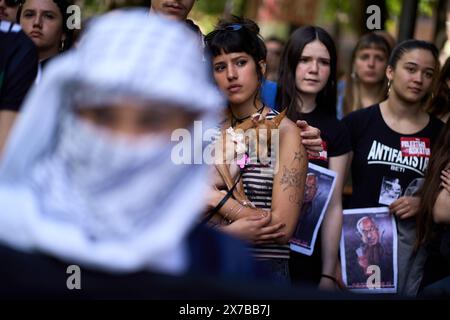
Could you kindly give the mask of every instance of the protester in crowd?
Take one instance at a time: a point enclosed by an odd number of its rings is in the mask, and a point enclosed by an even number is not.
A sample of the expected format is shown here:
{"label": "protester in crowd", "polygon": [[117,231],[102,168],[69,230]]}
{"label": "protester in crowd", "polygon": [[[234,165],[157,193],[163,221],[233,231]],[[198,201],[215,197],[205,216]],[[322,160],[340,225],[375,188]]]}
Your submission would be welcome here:
{"label": "protester in crowd", "polygon": [[[68,21],[69,15],[67,8],[72,4],[71,0],[24,0],[20,5],[17,15],[17,20],[26,34],[27,34],[37,47],[38,51],[40,66],[42,68],[54,57],[60,53],[69,49],[72,44],[73,30],[68,28]],[[41,79],[39,73],[37,83]]]}
{"label": "protester in crowd", "polygon": [[[183,275],[195,274],[216,279],[227,277],[251,279],[258,275],[246,247],[238,241],[198,225],[204,202],[208,174],[206,165],[176,165],[171,156],[172,152],[171,132],[179,127],[194,135],[193,120],[201,121],[205,128],[214,127],[224,104],[223,98],[212,81],[195,36],[184,25],[141,11],[118,11],[94,21],[77,49],[57,58],[44,72],[41,84],[35,88],[25,104],[23,113],[8,144],[0,169],[0,236],[1,276],[14,295],[33,295],[42,298],[60,291],[67,297],[66,272],[67,266],[76,265],[82,269],[82,297],[126,296],[132,286],[132,296],[181,297],[190,292],[196,296],[211,292],[205,282],[183,282]],[[14,278],[8,277],[12,270],[22,270]],[[47,285],[37,288],[43,275]],[[2,282],[0,293],[6,293]],[[151,294],[145,292],[159,290]]]}
{"label": "protester in crowd", "polygon": [[[152,0],[151,2],[150,11],[159,14],[163,15],[175,20],[184,21],[199,35],[203,36],[200,30],[193,21],[187,19],[188,13],[192,10],[195,0]],[[302,142],[309,153],[317,155],[322,149],[322,140],[320,136],[320,130],[314,127],[312,127],[305,121],[300,121],[296,124],[301,130]],[[275,104],[277,86],[275,82],[264,80],[261,89],[261,97],[264,103],[275,110],[277,107]]]}
{"label": "protester in crowd", "polygon": [[[320,231],[320,236],[312,256],[307,256],[297,253],[292,253],[290,265],[294,281],[303,282],[311,282],[323,288],[331,289],[336,287],[336,272],[338,257],[338,249],[342,223],[342,192],[347,160],[351,149],[349,134],[346,127],[336,119],[336,67],[337,61],[335,45],[330,35],[320,27],[310,26],[297,29],[291,36],[282,57],[279,82],[280,88],[278,95],[280,107],[287,108],[289,118],[294,121],[305,120],[310,124],[320,129],[323,142],[323,152],[318,156],[309,156],[309,162],[337,171],[337,179],[334,191]],[[300,219],[300,228],[302,228],[302,219]]]}
{"label": "protester in crowd", "polygon": [[420,193],[421,197],[417,218],[417,236],[416,249],[422,246],[426,248],[428,254],[424,269],[424,273],[421,285],[422,295],[450,297],[450,232],[449,228],[450,220],[450,123],[447,122],[437,142],[430,161],[423,186]]}
{"label": "protester in crowd", "polygon": [[[267,266],[278,280],[284,282],[290,281],[288,268],[289,250],[288,242],[296,227],[303,198],[307,162],[306,153],[301,141],[299,128],[291,121],[284,116],[278,128],[279,134],[273,143],[279,142],[279,148],[270,148],[267,164],[262,161],[259,153],[255,156],[249,151],[250,163],[244,166],[242,173],[245,194],[256,208],[244,206],[234,199],[226,199],[221,191],[215,189],[211,193],[210,208],[215,208],[224,198],[226,202],[217,211],[232,223],[220,227],[224,231],[254,243],[254,253],[262,265]],[[263,41],[259,34],[259,27],[251,20],[235,17],[219,22],[215,30],[205,37],[206,50],[211,54],[214,79],[228,100],[228,110],[221,130],[235,127],[255,114],[268,120],[276,118],[278,112],[269,108],[261,101],[259,93],[265,70],[266,49]]]}
{"label": "protester in crowd", "polygon": [[[389,60],[386,75],[390,82],[388,99],[379,104],[350,113],[344,120],[350,132],[352,147],[351,161],[353,192],[350,203],[350,208],[364,208],[388,205],[397,222],[398,242],[398,294],[415,295],[420,283],[424,258],[423,252],[414,253],[413,249],[416,238],[416,228],[415,217],[419,208],[418,188],[421,184],[438,135],[443,125],[440,120],[424,111],[439,70],[438,51],[432,43],[416,40],[409,40],[401,43],[394,48]],[[401,186],[401,192],[397,192],[399,198],[386,202],[382,196],[387,181],[394,181]]]}
{"label": "protester in crowd", "polygon": [[345,80],[345,84],[341,89],[339,93],[337,109],[337,115],[340,120],[345,115],[356,110],[367,107],[380,102],[386,98],[388,81],[385,75],[386,68],[391,49],[389,44],[384,37],[372,31],[360,38],[353,51],[351,59],[351,71],[347,76]]}
{"label": "protester in crowd", "polygon": [[277,85],[279,69],[281,55],[283,51],[284,46],[284,42],[280,39],[276,37],[269,37],[265,42],[267,50],[266,67],[266,74],[261,89],[261,98],[263,102],[273,109],[277,109],[277,102],[276,104],[278,86]]}
{"label": "protester in crowd", "polygon": [[277,82],[278,80],[278,76],[281,57],[285,45],[283,41],[277,37],[273,36],[266,39],[265,42],[267,50],[267,65],[266,78],[267,80]]}

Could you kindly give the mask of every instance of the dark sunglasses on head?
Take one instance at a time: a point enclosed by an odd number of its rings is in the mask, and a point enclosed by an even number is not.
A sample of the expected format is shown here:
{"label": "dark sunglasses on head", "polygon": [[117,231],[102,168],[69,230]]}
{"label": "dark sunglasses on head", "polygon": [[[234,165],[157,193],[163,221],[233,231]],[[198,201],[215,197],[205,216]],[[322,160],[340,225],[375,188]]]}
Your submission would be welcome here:
{"label": "dark sunglasses on head", "polygon": [[243,25],[239,24],[235,23],[237,24],[233,24],[225,26],[226,27],[219,28],[211,32],[207,35],[205,36],[205,40],[207,41],[211,40],[214,36],[220,32],[229,31],[237,31],[242,29],[243,27]]}
{"label": "dark sunglasses on head", "polygon": [[11,7],[15,7],[19,5],[20,1],[21,0],[5,0],[5,2],[6,6]]}

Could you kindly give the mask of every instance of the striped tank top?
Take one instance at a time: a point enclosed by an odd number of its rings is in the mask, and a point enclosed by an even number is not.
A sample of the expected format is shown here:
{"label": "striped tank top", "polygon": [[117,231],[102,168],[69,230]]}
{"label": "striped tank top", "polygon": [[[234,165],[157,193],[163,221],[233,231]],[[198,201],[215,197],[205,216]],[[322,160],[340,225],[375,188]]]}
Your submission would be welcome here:
{"label": "striped tank top", "polygon": [[[244,168],[242,176],[245,193],[249,199],[256,207],[267,211],[271,211],[272,199],[272,195],[274,172],[276,158],[276,154],[270,154],[270,164],[262,164],[256,159],[250,159],[251,163]],[[252,252],[256,259],[270,259],[274,258],[289,259],[289,245],[282,245],[275,244],[271,245],[256,245],[252,247]],[[272,119],[279,113],[273,110],[266,115],[266,119]]]}
{"label": "striped tank top", "polygon": [[[270,154],[270,165],[262,164],[256,159],[250,158],[251,162],[244,168],[242,176],[245,194],[256,207],[266,211],[271,211],[274,170],[276,158],[274,154]],[[251,247],[252,254],[258,259],[289,259],[289,245],[282,245],[275,244],[271,245],[256,245]],[[272,119],[280,113],[272,109],[266,116],[267,119]],[[212,142],[216,141],[220,136],[220,129],[218,128],[215,136],[213,136]]]}

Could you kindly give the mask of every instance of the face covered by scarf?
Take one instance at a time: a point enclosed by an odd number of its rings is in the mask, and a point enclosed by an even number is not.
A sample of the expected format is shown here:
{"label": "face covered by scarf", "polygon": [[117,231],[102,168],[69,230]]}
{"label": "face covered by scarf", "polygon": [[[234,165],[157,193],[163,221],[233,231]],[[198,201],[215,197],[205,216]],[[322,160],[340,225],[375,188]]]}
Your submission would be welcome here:
{"label": "face covered by scarf", "polygon": [[[207,171],[203,165],[177,165],[171,159],[170,134],[134,138],[113,136],[77,116],[76,109],[86,106],[100,110],[124,98],[132,98],[146,105],[176,106],[189,113],[199,114],[205,128],[213,127],[224,101],[210,78],[197,37],[183,25],[142,11],[117,11],[94,20],[76,50],[52,61],[43,76],[42,82],[35,88],[24,106],[24,110],[8,144],[0,172],[0,199],[8,198],[6,209],[0,215],[0,241],[22,249],[44,251],[62,258],[100,268],[123,272],[147,269],[171,273],[182,273],[188,264],[183,243],[188,233],[197,222],[203,207],[201,196],[204,192]],[[7,194],[14,188],[23,192],[30,205],[20,206]]]}

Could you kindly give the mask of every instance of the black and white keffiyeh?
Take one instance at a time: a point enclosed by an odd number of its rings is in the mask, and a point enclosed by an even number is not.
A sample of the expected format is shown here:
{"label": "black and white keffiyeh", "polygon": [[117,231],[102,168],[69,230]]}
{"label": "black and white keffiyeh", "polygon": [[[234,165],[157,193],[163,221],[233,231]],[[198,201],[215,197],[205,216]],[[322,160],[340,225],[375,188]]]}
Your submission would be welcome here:
{"label": "black and white keffiyeh", "polygon": [[171,161],[171,145],[160,137],[131,142],[102,135],[97,129],[74,116],[74,101],[100,106],[123,97],[131,97],[145,101],[167,102],[168,107],[176,105],[201,114],[205,129],[213,126],[225,102],[212,81],[195,34],[182,24],[142,11],[131,10],[110,13],[93,22],[77,49],[54,59],[45,71],[41,83],[33,89],[24,106],[23,111],[8,143],[0,169],[0,241],[25,250],[40,250],[62,258],[109,270],[125,272],[143,269],[157,270],[174,274],[183,272],[187,265],[183,242],[187,234],[196,222],[202,209],[207,171],[204,165],[178,165]]}

